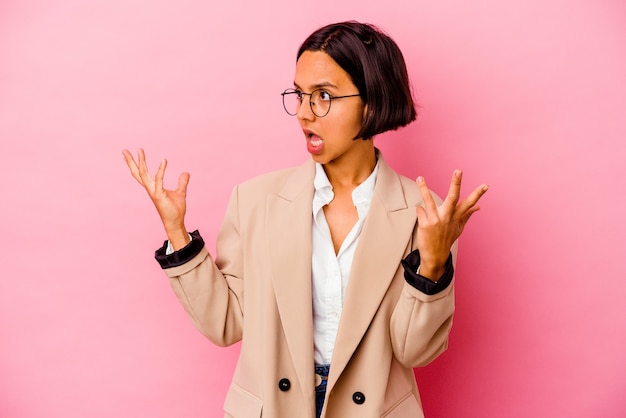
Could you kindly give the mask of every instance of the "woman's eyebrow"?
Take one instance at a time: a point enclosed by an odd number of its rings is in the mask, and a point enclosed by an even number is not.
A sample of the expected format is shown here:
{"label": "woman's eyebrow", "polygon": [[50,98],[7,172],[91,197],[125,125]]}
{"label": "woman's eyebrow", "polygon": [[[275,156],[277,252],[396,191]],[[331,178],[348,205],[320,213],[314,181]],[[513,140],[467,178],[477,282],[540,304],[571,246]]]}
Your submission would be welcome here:
{"label": "woman's eyebrow", "polygon": [[[313,90],[315,90],[323,88],[331,88],[338,89],[338,87],[330,82],[326,81],[311,85],[313,86],[311,86]],[[294,87],[298,89],[303,90],[302,89],[294,80]]]}
{"label": "woman's eyebrow", "polygon": [[327,87],[329,87],[337,89],[338,87],[335,85],[331,83],[326,81],[327,82],[322,82],[314,85],[313,88],[316,89]]}

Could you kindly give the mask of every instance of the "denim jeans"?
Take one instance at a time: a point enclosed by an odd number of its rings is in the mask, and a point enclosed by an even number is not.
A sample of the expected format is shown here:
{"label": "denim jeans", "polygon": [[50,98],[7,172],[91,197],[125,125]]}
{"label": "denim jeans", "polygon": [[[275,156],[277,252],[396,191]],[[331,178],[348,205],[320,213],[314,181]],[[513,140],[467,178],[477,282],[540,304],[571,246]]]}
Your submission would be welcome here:
{"label": "denim jeans", "polygon": [[[315,388],[316,394],[316,417],[320,418],[322,409],[324,403],[326,392],[327,380],[322,380],[321,384]],[[328,377],[329,373],[330,365],[319,365],[321,366],[315,365],[315,373],[319,375]]]}

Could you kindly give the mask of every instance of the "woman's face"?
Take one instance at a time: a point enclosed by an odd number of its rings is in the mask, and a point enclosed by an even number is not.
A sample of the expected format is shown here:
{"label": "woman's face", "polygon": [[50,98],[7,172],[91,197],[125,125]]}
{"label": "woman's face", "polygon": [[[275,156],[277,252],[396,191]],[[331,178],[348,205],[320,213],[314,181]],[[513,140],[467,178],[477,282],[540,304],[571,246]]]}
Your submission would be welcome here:
{"label": "woman's face", "polygon": [[[302,128],[308,151],[316,162],[323,164],[345,160],[350,156],[359,157],[358,153],[364,149],[372,146],[370,141],[354,140],[355,136],[360,130],[365,112],[365,106],[359,96],[332,100],[329,113],[322,117],[318,117],[312,112],[310,104],[310,96],[305,95],[297,113],[297,117]],[[352,82],[349,75],[326,53],[322,51],[304,51],[297,62],[294,83],[295,88],[305,93],[311,93],[315,90],[321,89],[333,96],[345,96],[359,93],[357,88]]]}

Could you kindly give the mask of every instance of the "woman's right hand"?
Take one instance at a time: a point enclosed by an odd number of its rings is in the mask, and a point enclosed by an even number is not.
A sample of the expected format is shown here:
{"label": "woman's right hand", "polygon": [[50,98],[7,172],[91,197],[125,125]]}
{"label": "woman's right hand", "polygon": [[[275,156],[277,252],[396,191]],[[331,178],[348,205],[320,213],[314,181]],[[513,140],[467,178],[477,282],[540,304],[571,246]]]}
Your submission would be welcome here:
{"label": "woman's right hand", "polygon": [[186,211],[186,194],[190,176],[189,173],[181,173],[176,190],[168,190],[163,187],[163,180],[167,163],[164,158],[161,163],[154,178],[150,175],[147,167],[144,150],[139,148],[137,161],[136,163],[131,153],[127,150],[122,151],[126,163],[129,168],[132,175],[146,191],[156,208],[160,217],[168,237],[174,249],[179,250],[189,243],[190,239],[184,224],[184,218]]}

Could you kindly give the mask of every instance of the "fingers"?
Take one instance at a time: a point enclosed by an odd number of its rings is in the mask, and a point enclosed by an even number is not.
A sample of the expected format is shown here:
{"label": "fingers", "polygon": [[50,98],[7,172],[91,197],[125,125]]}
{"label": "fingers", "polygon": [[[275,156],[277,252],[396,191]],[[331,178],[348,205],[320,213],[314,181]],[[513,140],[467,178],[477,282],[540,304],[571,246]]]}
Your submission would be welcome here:
{"label": "fingers", "polygon": [[433,198],[423,177],[419,175],[416,181],[417,185],[420,191],[422,198],[424,202],[424,206],[427,211],[437,211],[437,205]]}
{"label": "fingers", "polygon": [[469,211],[470,215],[474,212],[479,209],[476,205],[480,199],[489,189],[488,185],[484,184],[475,189],[469,196],[460,203],[458,210],[461,216],[465,216]]}
{"label": "fingers", "polygon": [[150,189],[154,182],[149,173],[147,167],[144,150],[140,148],[137,153],[138,158],[136,163],[132,155],[129,151],[125,149],[122,151],[125,161],[131,172],[131,174],[145,189]]}
{"label": "fingers", "polygon": [[134,159],[131,153],[127,149],[123,149],[122,152],[124,158],[127,165],[131,168],[131,166],[136,166]]}
{"label": "fingers", "polygon": [[164,175],[167,164],[167,160],[163,159],[160,164],[156,173],[154,181],[155,181],[155,192],[159,192],[163,190],[163,183]]}
{"label": "fingers", "polygon": [[[462,170],[454,170],[448,193],[442,205],[445,213],[452,215],[457,205],[460,195],[462,179]],[[424,201],[424,206],[429,213],[437,209],[437,205],[432,196],[427,186],[423,177],[419,176],[416,181],[420,190],[420,192]]]}
{"label": "fingers", "polygon": [[127,150],[125,148],[122,152],[126,163],[130,171],[132,176],[141,184],[141,180],[138,173],[138,168],[131,153]]}
{"label": "fingers", "polygon": [[452,208],[456,207],[460,196],[461,185],[462,181],[462,171],[457,169],[453,173],[449,189],[448,194],[445,199],[444,204]]}
{"label": "fingers", "polygon": [[488,185],[484,184],[476,188],[472,193],[459,203],[463,172],[457,169],[453,173],[448,193],[442,205],[438,207],[431,194],[423,177],[419,176],[416,181],[424,202],[423,209],[418,210],[418,217],[431,217],[432,214],[436,214],[441,219],[456,219],[463,223],[467,221],[471,215],[480,208],[476,205],[479,200],[489,189]]}
{"label": "fingers", "polygon": [[[137,163],[130,152],[126,149],[122,150],[125,161],[130,170],[132,175],[148,192],[153,198],[159,193],[164,192],[164,178],[167,165],[167,160],[163,159],[160,164],[155,175],[154,180],[151,176],[148,169],[144,150],[139,148],[137,152]],[[177,191],[186,195],[186,192],[190,177],[189,173],[183,172],[179,177],[178,182]]]}
{"label": "fingers", "polygon": [[145,153],[143,149],[139,148],[138,151],[138,170],[140,177],[143,181],[145,176],[148,175],[148,171],[145,157]]}
{"label": "fingers", "polygon": [[473,206],[473,207],[468,210],[468,211],[464,213],[460,220],[460,227],[463,228],[467,223],[473,214],[479,211],[481,207],[477,206]]}
{"label": "fingers", "polygon": [[138,152],[139,174],[143,185],[153,199],[156,192],[162,191],[162,181],[164,174],[164,169],[165,160],[162,161],[157,172],[157,176],[161,176],[161,187],[157,188],[156,180],[152,178],[148,168],[144,150],[139,147]]}
{"label": "fingers", "polygon": [[177,192],[179,192],[186,196],[187,187],[189,182],[190,177],[189,173],[183,172],[179,177],[178,183]]}

